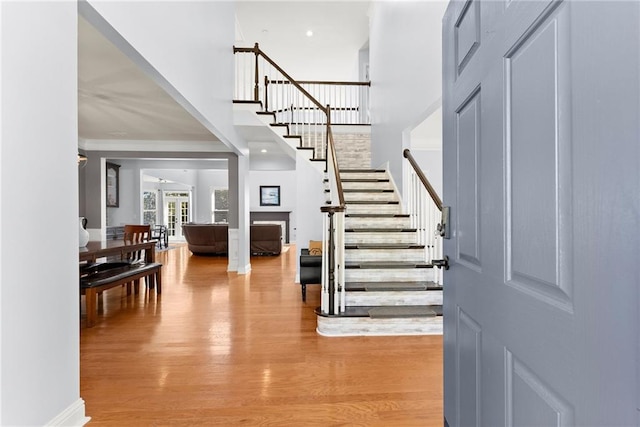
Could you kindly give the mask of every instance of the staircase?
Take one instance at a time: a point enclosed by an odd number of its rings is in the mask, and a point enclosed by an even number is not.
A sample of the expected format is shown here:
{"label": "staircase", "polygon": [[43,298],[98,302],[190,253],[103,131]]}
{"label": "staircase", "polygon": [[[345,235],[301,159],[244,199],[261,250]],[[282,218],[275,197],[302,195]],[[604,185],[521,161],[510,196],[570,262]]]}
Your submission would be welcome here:
{"label": "staircase", "polygon": [[[405,208],[387,170],[367,170],[371,163],[369,131],[369,115],[369,82],[338,82],[296,81],[256,45],[252,48],[233,48],[236,55],[236,105],[251,109],[250,114],[238,115],[234,122],[240,134],[248,141],[264,141],[274,135],[277,145],[292,158],[313,163],[326,178],[327,203],[322,209],[324,213],[323,237],[324,241],[321,305],[316,311],[318,320],[317,332],[325,336],[442,334],[442,288],[430,260],[441,254],[441,244],[434,240],[433,210],[421,201],[410,200]],[[348,130],[337,131],[338,126],[355,126]],[[423,185],[431,187],[422,174]],[[428,248],[417,242],[426,242]]]}
{"label": "staircase", "polygon": [[341,314],[330,316],[317,310],[318,320],[317,330],[320,334],[330,336],[375,335],[414,335],[442,333],[442,286],[434,282],[433,266],[425,262],[425,246],[417,244],[417,230],[411,227],[409,215],[403,214],[400,199],[386,170],[341,169],[340,174],[347,207],[345,226],[345,266],[346,310]]}

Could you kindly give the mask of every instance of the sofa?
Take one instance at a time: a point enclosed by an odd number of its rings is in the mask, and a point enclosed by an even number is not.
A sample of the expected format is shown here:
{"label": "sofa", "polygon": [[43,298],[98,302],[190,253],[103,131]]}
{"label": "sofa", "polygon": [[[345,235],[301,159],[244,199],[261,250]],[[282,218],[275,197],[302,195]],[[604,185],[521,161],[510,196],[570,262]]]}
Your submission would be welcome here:
{"label": "sofa", "polygon": [[[228,224],[184,224],[182,227],[183,233],[188,245],[189,250],[196,255],[224,255],[228,254]],[[250,227],[250,251],[252,255],[280,255],[282,248],[282,242],[281,238],[282,232],[280,224],[252,224]]]}
{"label": "sofa", "polygon": [[194,254],[199,255],[226,255],[228,252],[228,224],[183,224],[182,229],[183,235],[187,242],[189,250]]}

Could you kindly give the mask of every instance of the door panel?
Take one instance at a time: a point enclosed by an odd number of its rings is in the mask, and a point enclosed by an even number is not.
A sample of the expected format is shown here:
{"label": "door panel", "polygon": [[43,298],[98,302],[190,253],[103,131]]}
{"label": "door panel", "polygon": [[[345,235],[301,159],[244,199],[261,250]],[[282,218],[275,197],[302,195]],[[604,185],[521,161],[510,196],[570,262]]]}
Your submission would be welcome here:
{"label": "door panel", "polygon": [[603,425],[637,425],[637,389],[639,272],[640,162],[640,2],[556,1],[469,1],[451,1],[443,25],[444,204],[451,207],[452,239],[445,241],[445,252],[453,261],[444,283],[445,416],[450,426]]}
{"label": "door panel", "polygon": [[481,349],[482,343],[480,326],[458,307],[457,316],[456,368],[458,372],[457,384],[458,396],[458,412],[461,425],[470,426],[481,426],[480,410],[481,386]]}
{"label": "door panel", "polygon": [[573,425],[573,408],[555,392],[547,387],[543,381],[508,351],[505,353],[506,359],[507,380],[506,387],[506,425],[521,426],[568,426]]}
{"label": "door panel", "polygon": [[472,0],[465,4],[463,11],[460,14],[455,25],[455,43],[457,71],[460,75],[465,65],[469,62],[479,46],[480,40],[480,2]]}
{"label": "door panel", "polygon": [[480,267],[479,244],[479,196],[478,191],[479,185],[478,178],[480,127],[480,88],[476,88],[472,94],[456,111],[458,159],[458,180],[460,184],[458,194],[458,204],[460,208],[457,213],[457,221],[459,225],[457,258],[459,262],[476,269]]}
{"label": "door panel", "polygon": [[571,227],[570,191],[561,191],[571,188],[571,141],[570,136],[571,122],[568,105],[570,95],[570,80],[562,77],[569,68],[570,52],[562,47],[567,45],[569,8],[565,2],[539,19],[506,55],[505,91],[506,95],[506,243],[506,283],[526,293],[571,311]]}

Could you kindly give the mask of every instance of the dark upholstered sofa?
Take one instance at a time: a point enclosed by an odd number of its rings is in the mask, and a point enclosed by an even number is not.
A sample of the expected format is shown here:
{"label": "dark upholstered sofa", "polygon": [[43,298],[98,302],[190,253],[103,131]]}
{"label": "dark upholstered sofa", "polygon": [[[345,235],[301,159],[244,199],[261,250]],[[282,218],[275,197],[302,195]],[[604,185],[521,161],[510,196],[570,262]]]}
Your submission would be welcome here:
{"label": "dark upholstered sofa", "polygon": [[[228,224],[183,224],[182,229],[190,251],[197,255],[203,255],[207,254],[218,255],[226,255],[228,252]],[[250,250],[252,255],[276,255],[280,254],[282,249],[281,234],[281,226],[277,224],[252,224],[250,227]]]}
{"label": "dark upholstered sofa", "polygon": [[203,254],[222,255],[228,253],[228,224],[183,224],[182,229],[190,251],[195,254]]}

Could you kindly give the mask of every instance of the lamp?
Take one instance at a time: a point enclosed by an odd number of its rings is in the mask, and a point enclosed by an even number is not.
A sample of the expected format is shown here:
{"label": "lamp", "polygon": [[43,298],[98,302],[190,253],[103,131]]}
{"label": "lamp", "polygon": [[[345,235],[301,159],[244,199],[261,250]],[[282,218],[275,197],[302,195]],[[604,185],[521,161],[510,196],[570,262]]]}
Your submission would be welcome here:
{"label": "lamp", "polygon": [[86,165],[87,159],[88,159],[86,155],[78,153],[78,159],[77,157],[78,166],[83,167]]}

